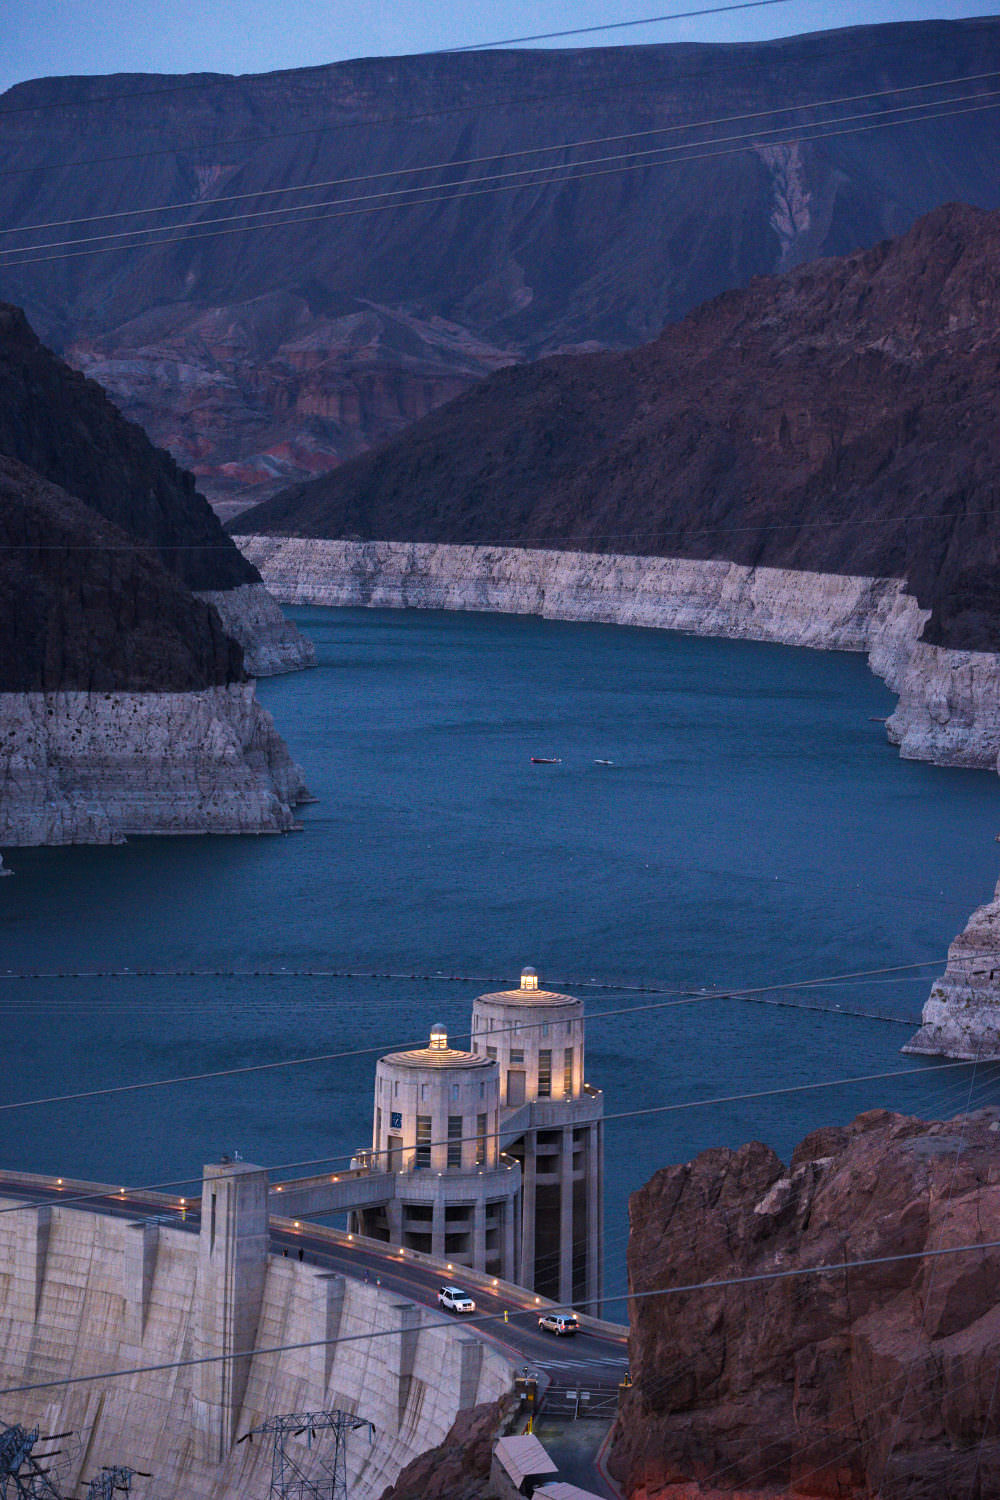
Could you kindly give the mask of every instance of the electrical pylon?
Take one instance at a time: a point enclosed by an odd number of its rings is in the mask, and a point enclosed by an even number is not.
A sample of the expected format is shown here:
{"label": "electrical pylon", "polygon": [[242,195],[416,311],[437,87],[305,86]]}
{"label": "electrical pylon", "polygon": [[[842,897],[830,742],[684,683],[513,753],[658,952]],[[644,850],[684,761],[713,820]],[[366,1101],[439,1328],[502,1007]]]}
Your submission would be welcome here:
{"label": "electrical pylon", "polygon": [[[48,1470],[41,1467],[39,1460],[54,1457],[58,1451],[35,1454],[33,1450],[40,1439],[39,1427],[28,1429],[19,1423],[0,1429],[0,1500],[15,1496],[20,1500],[61,1500],[59,1492],[48,1477]],[[72,1434],[67,1432],[52,1435],[40,1440],[46,1443]]]}
{"label": "electrical pylon", "polygon": [[115,1500],[118,1494],[130,1495],[132,1482],[134,1476],[152,1477],[144,1471],[138,1471],[126,1466],[104,1466],[98,1475],[90,1481],[86,1491],[86,1500]]}
{"label": "electrical pylon", "polygon": [[[258,1435],[269,1435],[272,1439],[272,1467],[269,1500],[348,1500],[346,1456],[349,1434],[361,1428],[368,1428],[370,1441],[374,1440],[375,1428],[367,1420],[337,1409],[318,1412],[295,1413],[274,1417],[247,1432],[238,1442],[251,1441]],[[319,1447],[309,1469],[321,1471],[318,1477],[308,1476],[303,1465],[289,1450],[288,1439],[305,1436],[307,1449],[311,1450],[318,1437],[327,1434],[332,1436],[332,1453]]]}

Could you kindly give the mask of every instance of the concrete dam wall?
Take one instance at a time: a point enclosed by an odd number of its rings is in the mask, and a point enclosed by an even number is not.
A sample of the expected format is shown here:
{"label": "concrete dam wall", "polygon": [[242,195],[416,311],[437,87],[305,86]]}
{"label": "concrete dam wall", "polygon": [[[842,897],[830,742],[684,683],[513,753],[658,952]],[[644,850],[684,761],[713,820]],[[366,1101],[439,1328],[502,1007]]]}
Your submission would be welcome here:
{"label": "concrete dam wall", "polygon": [[[152,1475],[136,1482],[137,1500],[237,1500],[268,1496],[271,1440],[237,1443],[237,1438],[272,1415],[337,1407],[374,1423],[374,1442],[358,1431],[348,1448],[349,1493],[361,1500],[379,1496],[411,1458],[442,1441],[460,1408],[496,1398],[511,1387],[512,1366],[492,1345],[381,1288],[268,1253],[266,1187],[219,1167],[214,1181],[206,1176],[205,1213],[200,1234],[149,1220],[137,1223],[76,1207],[22,1205],[0,1199],[0,1384],[5,1389],[203,1358],[204,1363],[3,1395],[4,1420],[40,1426],[43,1434],[71,1430],[80,1438],[58,1483],[68,1493],[106,1464],[124,1464]],[[295,1458],[308,1465],[316,1461],[303,1436]],[[254,1349],[250,1359],[217,1359],[224,1350]],[[313,1341],[313,1347],[266,1352]],[[207,1212],[217,1186],[219,1207]]]}

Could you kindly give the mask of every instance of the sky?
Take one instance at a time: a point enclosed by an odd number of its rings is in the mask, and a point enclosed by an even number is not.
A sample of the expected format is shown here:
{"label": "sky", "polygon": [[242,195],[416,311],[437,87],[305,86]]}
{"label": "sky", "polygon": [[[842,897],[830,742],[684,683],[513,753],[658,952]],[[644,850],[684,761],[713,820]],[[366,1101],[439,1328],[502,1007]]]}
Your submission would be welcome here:
{"label": "sky", "polygon": [[[347,5],[341,0],[191,0],[81,0],[5,0],[0,55],[0,91],[18,81],[42,76],[126,72],[182,73],[204,71],[240,73],[306,66],[355,57],[409,53],[490,42],[531,33],[630,20],[720,4],[720,0],[491,0],[375,0]],[[639,26],[565,42],[561,45],[616,45],[646,42],[755,40],[856,24],[994,14],[1000,9],[998,0],[783,0],[761,9]]]}

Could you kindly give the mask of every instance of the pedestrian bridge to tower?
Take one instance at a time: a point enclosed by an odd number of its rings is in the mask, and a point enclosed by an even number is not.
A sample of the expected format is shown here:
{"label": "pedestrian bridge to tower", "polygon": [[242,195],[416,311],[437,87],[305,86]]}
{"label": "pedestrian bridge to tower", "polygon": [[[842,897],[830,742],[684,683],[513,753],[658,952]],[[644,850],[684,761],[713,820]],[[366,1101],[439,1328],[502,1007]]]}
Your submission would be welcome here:
{"label": "pedestrian bridge to tower", "polygon": [[376,1066],[372,1145],[357,1152],[350,1169],[275,1184],[271,1190],[271,1211],[288,1217],[348,1214],[352,1230],[392,1246],[430,1255],[513,1282],[564,1303],[584,1302],[597,1311],[603,1282],[603,1094],[585,1081],[584,1010],[579,998],[541,989],[534,969],[524,969],[519,988],[482,995],[473,1004],[470,1051],[451,1048],[444,1026],[433,1027],[427,1047],[388,1054]]}

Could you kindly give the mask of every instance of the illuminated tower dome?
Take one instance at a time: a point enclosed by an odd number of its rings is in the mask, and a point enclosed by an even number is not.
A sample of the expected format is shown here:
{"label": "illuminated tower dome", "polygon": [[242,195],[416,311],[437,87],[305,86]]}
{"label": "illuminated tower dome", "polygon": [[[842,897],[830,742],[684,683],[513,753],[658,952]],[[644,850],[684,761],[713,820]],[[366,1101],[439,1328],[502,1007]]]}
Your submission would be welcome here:
{"label": "illuminated tower dome", "polygon": [[603,1248],[603,1095],[584,1081],[584,1005],[577,997],[541,989],[535,969],[523,969],[519,989],[481,995],[473,1004],[472,1045],[478,1055],[499,1068],[500,1144],[522,1164],[522,1231],[518,1282],[563,1303],[584,1302],[596,1313],[601,1292]]}
{"label": "illuminated tower dome", "polygon": [[496,1063],[483,1053],[450,1049],[445,1027],[435,1025],[426,1048],[391,1053],[377,1062],[373,1138],[374,1170],[390,1170],[397,1178],[394,1195],[385,1206],[360,1212],[357,1227],[365,1234],[514,1280],[517,1267],[520,1172],[515,1162],[499,1152],[499,1073]]}

